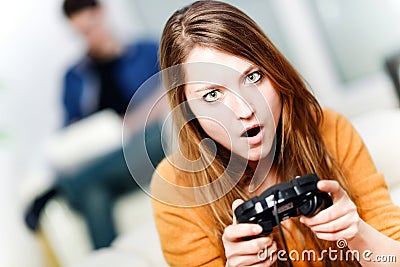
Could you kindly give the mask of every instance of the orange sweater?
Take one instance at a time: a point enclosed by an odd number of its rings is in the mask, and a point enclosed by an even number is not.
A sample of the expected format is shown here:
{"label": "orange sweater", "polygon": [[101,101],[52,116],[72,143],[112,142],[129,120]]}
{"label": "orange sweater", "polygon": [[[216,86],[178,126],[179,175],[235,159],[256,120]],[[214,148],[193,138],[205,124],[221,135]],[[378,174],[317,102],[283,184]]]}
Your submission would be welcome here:
{"label": "orange sweater", "polygon": [[[386,184],[382,175],[378,173],[362,140],[349,122],[341,115],[329,110],[325,110],[323,123],[320,130],[328,148],[341,167],[356,198],[360,217],[370,225],[387,236],[400,241],[400,207],[394,205],[390,198]],[[162,203],[154,199],[153,208],[155,219],[164,255],[168,263],[172,266],[226,266],[218,248],[220,241],[216,241],[209,226],[197,219],[204,213],[201,207],[191,208],[184,208],[176,207]],[[288,244],[289,251],[296,250],[300,253],[305,249],[311,249],[308,241],[300,237],[290,219],[285,221],[285,237]],[[166,159],[159,164],[153,177],[152,190],[162,190],[160,177],[172,183],[177,183],[173,166]],[[293,266],[321,266],[321,262],[316,261],[308,262],[294,261]],[[308,244],[307,248],[303,244]]]}

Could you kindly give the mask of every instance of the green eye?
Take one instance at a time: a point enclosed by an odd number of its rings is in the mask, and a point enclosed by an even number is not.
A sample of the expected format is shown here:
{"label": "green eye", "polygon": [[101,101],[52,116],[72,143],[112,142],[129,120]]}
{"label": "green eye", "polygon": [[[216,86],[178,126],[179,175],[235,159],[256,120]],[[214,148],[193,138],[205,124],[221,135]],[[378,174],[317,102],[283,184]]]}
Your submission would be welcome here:
{"label": "green eye", "polygon": [[253,83],[254,83],[258,82],[261,78],[262,77],[260,72],[256,71],[256,72],[251,73],[246,76],[246,82]]}
{"label": "green eye", "polygon": [[206,102],[213,102],[218,100],[221,96],[221,92],[218,91],[218,90],[214,90],[204,95],[203,98]]}

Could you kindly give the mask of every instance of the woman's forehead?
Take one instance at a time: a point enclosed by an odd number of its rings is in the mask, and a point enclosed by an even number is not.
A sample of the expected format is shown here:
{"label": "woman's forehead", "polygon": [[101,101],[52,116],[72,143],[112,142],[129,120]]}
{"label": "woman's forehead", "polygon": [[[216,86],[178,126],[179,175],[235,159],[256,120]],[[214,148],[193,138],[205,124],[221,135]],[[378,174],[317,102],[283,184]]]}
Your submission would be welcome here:
{"label": "woman's forehead", "polygon": [[191,51],[187,57],[184,63],[200,63],[198,62],[211,63],[217,65],[222,65],[235,70],[240,73],[245,73],[248,68],[255,65],[255,64],[248,60],[224,51],[209,47],[203,46],[195,46]]}
{"label": "woman's forehead", "polygon": [[228,87],[232,83],[236,83],[256,68],[254,64],[241,58],[225,52],[211,48],[203,47],[196,47],[191,52],[182,66],[185,74],[185,85],[191,90],[197,90],[198,85],[214,85]]}

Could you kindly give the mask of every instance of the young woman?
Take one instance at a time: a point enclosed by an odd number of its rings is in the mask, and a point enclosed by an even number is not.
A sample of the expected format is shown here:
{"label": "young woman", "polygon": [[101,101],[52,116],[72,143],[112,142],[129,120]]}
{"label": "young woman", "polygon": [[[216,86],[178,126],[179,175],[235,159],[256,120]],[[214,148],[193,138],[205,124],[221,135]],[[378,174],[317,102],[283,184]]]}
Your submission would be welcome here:
{"label": "young woman", "polygon": [[[179,150],[161,163],[153,176],[152,189],[154,214],[165,257],[171,266],[286,266],[290,255],[294,266],[378,266],[382,255],[391,255],[400,262],[400,208],[392,204],[383,176],[378,173],[361,139],[346,119],[334,111],[322,109],[299,75],[253,20],[233,6],[218,1],[199,1],[175,12],[167,22],[163,32],[160,49],[160,58],[178,137]],[[310,217],[302,216],[285,220],[281,223],[288,248],[288,254],[281,253],[285,246],[276,230],[268,236],[252,238],[262,231],[258,224],[237,223],[233,211],[243,201],[262,192],[271,186],[308,173],[316,173],[321,180],[318,184],[319,190],[330,193],[334,205]],[[315,253],[316,257],[303,257]],[[381,266],[391,266],[387,261]]]}

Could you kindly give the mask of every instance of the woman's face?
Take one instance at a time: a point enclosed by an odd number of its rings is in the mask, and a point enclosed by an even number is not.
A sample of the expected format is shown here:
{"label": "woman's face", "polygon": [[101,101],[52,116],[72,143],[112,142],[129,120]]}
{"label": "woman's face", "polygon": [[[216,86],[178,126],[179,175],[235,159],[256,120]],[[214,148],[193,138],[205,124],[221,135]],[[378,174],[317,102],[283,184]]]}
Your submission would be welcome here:
{"label": "woman's face", "polygon": [[279,95],[266,76],[261,72],[260,68],[251,62],[219,50],[211,48],[196,46],[191,52],[184,63],[185,79],[185,93],[189,106],[205,132],[215,141],[236,154],[250,161],[256,161],[267,156],[272,147],[277,125],[280,117],[282,104]]}

